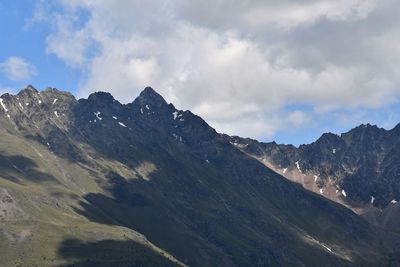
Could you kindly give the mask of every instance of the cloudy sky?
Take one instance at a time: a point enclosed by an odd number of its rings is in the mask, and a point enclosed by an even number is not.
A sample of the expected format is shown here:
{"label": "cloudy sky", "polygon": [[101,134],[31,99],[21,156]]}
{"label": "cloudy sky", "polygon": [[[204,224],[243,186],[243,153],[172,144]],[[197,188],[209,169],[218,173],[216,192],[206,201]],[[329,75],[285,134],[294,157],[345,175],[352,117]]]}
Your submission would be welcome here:
{"label": "cloudy sky", "polygon": [[77,97],[86,97],[93,91],[110,91],[122,104],[132,101],[145,86],[151,86],[181,109],[189,109],[198,114],[219,131],[264,140],[298,144],[309,143],[326,131],[341,133],[361,123],[371,123],[388,129],[400,122],[400,1],[396,0],[203,0],[145,0],[90,0],[16,1],[0,1],[0,32],[1,36],[0,63],[0,92],[15,92],[31,83],[40,90],[49,86],[73,92]]}

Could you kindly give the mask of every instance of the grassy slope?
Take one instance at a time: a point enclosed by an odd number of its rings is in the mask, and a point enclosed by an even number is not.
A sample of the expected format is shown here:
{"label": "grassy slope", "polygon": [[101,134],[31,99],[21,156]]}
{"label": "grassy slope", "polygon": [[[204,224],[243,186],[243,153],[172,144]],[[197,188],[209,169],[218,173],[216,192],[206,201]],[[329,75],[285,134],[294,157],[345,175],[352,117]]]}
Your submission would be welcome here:
{"label": "grassy slope", "polygon": [[[14,132],[2,131],[0,141],[1,154],[0,189],[6,190],[7,194],[12,197],[12,202],[8,204],[8,210],[13,211],[15,206],[20,212],[15,214],[9,212],[0,222],[0,245],[1,257],[0,266],[54,266],[74,264],[79,267],[79,264],[97,266],[105,265],[110,266],[126,265],[135,263],[144,266],[174,266],[175,259],[167,253],[149,242],[145,237],[130,229],[123,227],[92,222],[75,212],[72,207],[79,207],[79,203],[85,200],[81,197],[88,192],[97,193],[104,193],[94,178],[101,179],[103,175],[95,168],[85,168],[55,156],[44,146],[35,142],[22,138]],[[106,162],[117,170],[125,171],[122,165],[110,162]]]}
{"label": "grassy slope", "polygon": [[[50,266],[74,264],[78,266],[122,266],[134,263],[151,266],[168,266],[175,260],[170,255],[147,241],[138,232],[145,234],[153,243],[193,266],[250,266],[249,262],[255,258],[261,264],[273,266],[296,266],[302,262],[310,266],[329,266],[333,262],[343,266],[352,265],[352,261],[362,263],[379,261],[379,252],[374,252],[373,236],[363,232],[370,229],[344,209],[322,199],[315,205],[315,196],[301,189],[289,191],[281,186],[294,187],[287,182],[277,182],[280,178],[271,173],[270,187],[265,187],[266,183],[257,184],[257,180],[243,181],[232,181],[218,169],[203,162],[194,164],[192,159],[176,151],[170,151],[174,156],[173,165],[168,155],[138,155],[140,165],[129,167],[111,158],[101,157],[85,145],[82,151],[89,164],[72,162],[54,155],[46,146],[22,137],[16,132],[1,131],[0,145],[2,158],[0,187],[6,189],[23,213],[0,222],[4,238],[0,238],[1,264],[27,266]],[[340,222],[341,213],[347,214],[342,218],[356,221]],[[328,215],[326,209],[338,213]],[[113,185],[108,184],[106,180],[114,180]],[[347,226],[361,228],[348,230]],[[324,246],[329,247],[334,252],[329,252]],[[154,163],[147,160],[154,156]]]}

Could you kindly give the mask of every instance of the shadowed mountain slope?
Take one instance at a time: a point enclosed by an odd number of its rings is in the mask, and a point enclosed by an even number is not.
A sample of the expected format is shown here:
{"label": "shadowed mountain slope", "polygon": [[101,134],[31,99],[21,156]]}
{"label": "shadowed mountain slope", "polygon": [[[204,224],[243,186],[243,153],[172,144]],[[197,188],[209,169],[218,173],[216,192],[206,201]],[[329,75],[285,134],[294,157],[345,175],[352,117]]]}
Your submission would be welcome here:
{"label": "shadowed mountain slope", "polygon": [[400,205],[400,174],[399,170],[400,162],[400,130],[399,125],[389,131],[370,124],[364,124],[340,135],[325,133],[316,142],[306,145],[302,145],[297,148],[291,145],[281,145],[274,142],[264,143],[246,138],[226,136],[233,145],[248,155],[257,159],[266,166],[274,170],[289,179],[302,185],[307,189],[348,207],[382,230],[384,238],[392,243],[392,247],[398,247],[400,240],[400,227],[399,223]]}
{"label": "shadowed mountain slope", "polygon": [[287,180],[232,144],[230,139],[218,133],[203,120],[189,111],[178,110],[152,89],[147,87],[132,103],[124,105],[115,100],[110,94],[102,92],[94,93],[86,99],[77,100],[70,94],[52,88],[39,92],[30,86],[15,96],[8,94],[1,96],[0,119],[0,204],[1,236],[1,263],[25,266],[70,266],[168,266],[182,265],[197,266],[375,266],[389,262],[386,249],[379,241],[375,228],[346,208],[310,192]]}
{"label": "shadowed mountain slope", "polygon": [[[296,176],[310,177],[314,179],[315,189],[328,189],[333,186],[337,190],[336,195],[350,205],[354,207],[370,204],[375,207],[382,208],[395,203],[400,199],[400,174],[399,170],[400,162],[400,127],[398,126],[389,131],[367,124],[358,126],[350,131],[339,136],[331,133],[325,133],[316,141],[308,145],[302,145],[298,148],[290,145],[281,145],[274,143],[261,143],[255,140],[236,137],[228,137],[233,144],[246,153],[263,161],[269,166],[293,180],[298,180]],[[328,198],[335,199],[326,194]]]}

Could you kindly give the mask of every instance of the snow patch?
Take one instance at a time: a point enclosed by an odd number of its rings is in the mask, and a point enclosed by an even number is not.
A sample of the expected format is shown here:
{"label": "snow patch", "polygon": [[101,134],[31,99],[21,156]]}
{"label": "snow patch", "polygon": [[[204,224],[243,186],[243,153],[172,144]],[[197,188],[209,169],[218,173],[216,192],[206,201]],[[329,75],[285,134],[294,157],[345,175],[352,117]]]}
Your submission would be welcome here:
{"label": "snow patch", "polygon": [[101,112],[97,111],[99,112],[94,112],[94,115],[98,118],[96,119],[102,120],[102,118],[100,116]]}
{"label": "snow patch", "polygon": [[29,106],[29,103],[25,103],[25,106]]}
{"label": "snow patch", "polygon": [[300,173],[302,173],[302,172],[300,168],[299,161],[295,162],[296,166]]}
{"label": "snow patch", "polygon": [[318,176],[316,175],[314,175],[314,181],[315,183],[318,179]]}
{"label": "snow patch", "polygon": [[[236,147],[241,148],[245,148],[249,145],[247,144],[242,144],[235,142],[229,142]],[[183,121],[183,119],[179,119],[182,121]]]}
{"label": "snow patch", "polygon": [[324,189],[322,188],[319,189],[320,194],[323,194]]}
{"label": "snow patch", "polygon": [[119,119],[117,117],[113,116],[111,117],[115,120]]}
{"label": "snow patch", "polygon": [[54,98],[53,105],[56,103],[58,99],[56,98],[55,100]]}
{"label": "snow patch", "polygon": [[8,112],[8,110],[5,105],[2,98],[0,98],[0,103],[5,112]]}
{"label": "snow patch", "polygon": [[375,200],[375,198],[376,197],[372,196],[371,197],[370,203],[373,204]]}
{"label": "snow patch", "polygon": [[332,152],[334,155],[336,153],[336,149],[333,149]]}
{"label": "snow patch", "polygon": [[398,202],[394,199],[392,200],[391,201],[392,204],[396,204]]}
{"label": "snow patch", "polygon": [[174,119],[175,121],[178,116],[178,112],[176,111],[174,112],[173,113],[173,114]]}
{"label": "snow patch", "polygon": [[321,246],[328,250],[330,252],[332,252],[332,249],[331,249],[325,245],[323,244],[321,244]]}
{"label": "snow patch", "polygon": [[288,169],[289,168],[284,168],[282,172],[284,175]]}
{"label": "snow patch", "polygon": [[345,189],[344,191],[343,188],[341,192],[344,197],[347,197],[347,195],[345,191]]}
{"label": "snow patch", "polygon": [[38,100],[38,103],[39,105],[43,103],[42,102],[41,100]]}
{"label": "snow patch", "polygon": [[150,108],[146,103],[146,106],[145,106],[147,110],[150,110]]}
{"label": "snow patch", "polygon": [[142,106],[140,109],[142,115],[144,113],[143,110]]}
{"label": "snow patch", "polygon": [[25,108],[23,106],[20,102],[18,103],[21,109],[23,110]]}
{"label": "snow patch", "polygon": [[119,125],[126,128],[127,126],[121,122],[118,122]]}
{"label": "snow patch", "polygon": [[210,163],[208,159],[204,160],[208,163]]}
{"label": "snow patch", "polygon": [[182,137],[177,135],[178,134],[173,133],[172,135],[173,135],[175,139],[181,141],[179,142],[183,142],[183,141]]}
{"label": "snow patch", "polygon": [[58,119],[59,115],[57,111],[54,111],[54,113]]}

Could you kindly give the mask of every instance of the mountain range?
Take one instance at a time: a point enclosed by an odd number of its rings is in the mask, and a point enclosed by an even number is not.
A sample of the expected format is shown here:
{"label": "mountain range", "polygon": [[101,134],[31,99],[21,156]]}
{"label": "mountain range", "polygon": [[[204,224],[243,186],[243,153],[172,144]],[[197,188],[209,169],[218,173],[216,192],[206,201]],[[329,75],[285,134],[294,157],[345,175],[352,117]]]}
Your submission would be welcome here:
{"label": "mountain range", "polygon": [[314,143],[298,147],[268,143],[218,133],[201,118],[189,111],[178,110],[150,87],[145,88],[133,102],[123,105],[106,92],[93,93],[86,99],[76,99],[72,94],[51,88],[41,91],[29,86],[15,95],[5,94],[0,97],[0,266],[400,266],[399,234],[396,222],[397,207],[400,196],[397,168],[400,154],[397,150],[400,131],[398,127],[388,131],[369,125],[362,125],[341,136],[326,133]]}
{"label": "mountain range", "polygon": [[301,184],[307,189],[348,207],[372,223],[386,230],[390,230],[397,235],[400,231],[400,226],[398,222],[400,218],[400,206],[398,202],[400,198],[400,155],[399,151],[400,143],[400,124],[390,130],[379,128],[375,125],[363,124],[345,133],[338,135],[331,133],[326,133],[313,143],[296,147],[292,145],[281,145],[274,142],[264,143],[247,138],[235,137],[227,137],[233,145],[245,153],[255,158],[265,165],[288,179]]}

